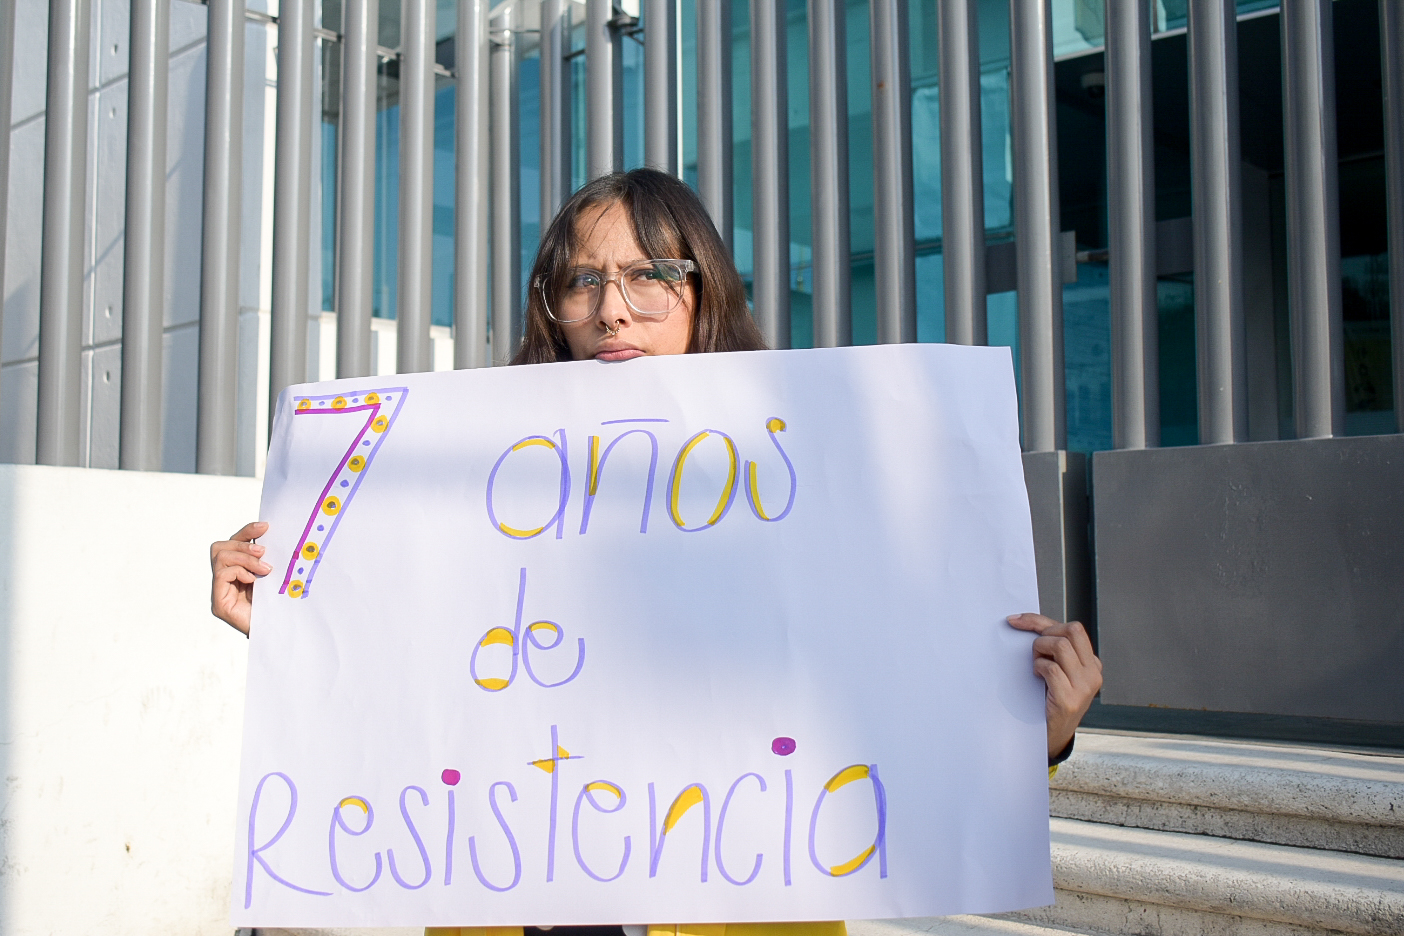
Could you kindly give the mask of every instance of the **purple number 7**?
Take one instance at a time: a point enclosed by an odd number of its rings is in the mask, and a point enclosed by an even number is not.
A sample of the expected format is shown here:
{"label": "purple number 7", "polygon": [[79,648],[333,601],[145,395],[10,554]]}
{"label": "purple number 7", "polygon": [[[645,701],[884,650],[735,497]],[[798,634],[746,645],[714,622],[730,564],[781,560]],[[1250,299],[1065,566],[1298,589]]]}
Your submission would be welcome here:
{"label": "purple number 7", "polygon": [[407,387],[393,387],[364,393],[301,397],[296,400],[294,416],[329,416],[362,413],[365,421],[337,465],[314,506],[289,562],[279,593],[294,598],[306,598],[318,566],[343,516],[392,426],[408,394]]}

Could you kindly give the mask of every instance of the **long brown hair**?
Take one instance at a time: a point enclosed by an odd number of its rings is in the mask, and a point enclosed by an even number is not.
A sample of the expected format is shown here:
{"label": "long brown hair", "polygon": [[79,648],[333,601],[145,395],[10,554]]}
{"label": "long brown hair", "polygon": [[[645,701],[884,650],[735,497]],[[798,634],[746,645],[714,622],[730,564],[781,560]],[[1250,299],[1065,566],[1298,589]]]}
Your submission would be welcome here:
{"label": "long brown hair", "polygon": [[697,265],[697,296],[688,348],[689,353],[764,349],[764,339],[748,311],[742,279],[700,200],[685,183],[660,171],[645,168],[603,176],[582,187],[562,207],[543,236],[529,277],[524,338],[511,363],[524,364],[572,360],[562,326],[547,315],[545,301],[557,306],[578,247],[580,218],[588,211],[620,204],[629,216],[634,238],[648,258],[693,260]]}

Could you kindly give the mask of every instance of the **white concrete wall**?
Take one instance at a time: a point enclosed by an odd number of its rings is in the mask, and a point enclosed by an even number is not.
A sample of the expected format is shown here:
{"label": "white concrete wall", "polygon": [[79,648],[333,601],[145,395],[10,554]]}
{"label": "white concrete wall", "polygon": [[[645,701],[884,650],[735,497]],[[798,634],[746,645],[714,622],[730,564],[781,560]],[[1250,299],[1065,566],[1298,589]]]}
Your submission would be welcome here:
{"label": "white concrete wall", "polygon": [[5,778],[0,804],[0,931],[10,936],[101,933],[105,936],[231,933],[228,914],[246,650],[246,640],[209,614],[208,545],[257,515],[259,484],[253,479],[0,465],[0,775]]}

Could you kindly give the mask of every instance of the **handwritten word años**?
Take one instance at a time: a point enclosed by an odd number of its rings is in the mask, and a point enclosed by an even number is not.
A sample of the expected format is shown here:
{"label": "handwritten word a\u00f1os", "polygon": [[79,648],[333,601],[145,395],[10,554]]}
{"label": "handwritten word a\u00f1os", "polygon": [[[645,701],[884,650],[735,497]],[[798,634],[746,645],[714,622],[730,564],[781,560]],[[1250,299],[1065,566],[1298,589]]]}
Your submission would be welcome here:
{"label": "handwritten word a\u00f1os", "polygon": [[[659,436],[668,420],[647,418],[604,421],[601,430],[586,435],[582,484],[573,475],[567,429],[561,428],[549,434],[528,435],[514,442],[499,455],[487,479],[485,493],[486,517],[494,530],[512,540],[528,540],[553,531],[555,539],[563,538],[572,492],[581,489],[579,536],[588,534],[596,500],[607,473],[611,455],[624,446],[649,455],[643,486],[639,532],[648,533],[663,444]],[[789,427],[781,417],[766,418],[764,428],[775,453],[768,456],[789,475],[782,508],[778,491],[762,496],[759,462],[742,458],[734,435],[715,428],[702,429],[679,442],[666,474],[666,516],[677,530],[692,533],[714,528],[727,516],[740,492],[754,517],[766,524],[784,520],[793,509],[799,486],[799,474],[779,438]],[[503,487],[512,487],[519,494],[504,505]],[[686,470],[700,461],[707,461],[714,471]]]}
{"label": "handwritten word a\u00f1os", "polygon": [[[792,886],[797,873],[816,873],[823,878],[845,878],[873,865],[880,879],[887,879],[887,796],[876,764],[845,765],[798,803],[794,772],[747,771],[720,785],[691,781],[671,796],[652,781],[643,784],[647,813],[647,837],[637,849],[628,830],[643,831],[640,800],[615,779],[594,776],[582,754],[568,752],[553,724],[548,755],[527,763],[547,776],[547,788],[518,786],[508,779],[492,780],[479,792],[493,818],[480,829],[460,830],[458,810],[463,774],[449,767],[440,773],[441,795],[431,795],[424,785],[408,784],[397,795],[398,822],[377,824],[378,813],[367,795],[349,793],[300,816],[298,788],[292,776],[278,770],[265,774],[256,785],[248,811],[244,907],[251,908],[260,873],[276,886],[314,897],[362,893],[381,885],[417,891],[436,880],[445,888],[466,883],[464,875],[455,876],[455,860],[466,847],[474,884],[500,894],[520,886],[526,864],[536,868],[544,850],[545,882],[557,880],[558,848],[568,842],[575,866],[587,879],[604,885],[620,879],[633,867],[635,877],[657,878],[670,854],[674,863],[688,861],[680,847],[700,843],[697,885],[708,885],[713,867],[726,883],[744,888],[766,875],[778,875],[784,886]],[[278,845],[291,833],[296,838],[326,836],[327,880],[296,883],[278,869]],[[773,851],[739,855],[725,845],[729,817],[744,802],[743,832],[755,826],[755,817],[770,810],[784,823]],[[849,818],[863,797],[868,799],[872,840],[851,856],[823,854],[833,844],[824,827]],[[531,839],[518,834],[528,821],[523,809],[540,810]],[[841,790],[849,811],[836,820],[832,806]],[[797,835],[810,861],[792,860]],[[668,850],[669,836],[684,840]],[[545,843],[536,839],[544,828]]]}

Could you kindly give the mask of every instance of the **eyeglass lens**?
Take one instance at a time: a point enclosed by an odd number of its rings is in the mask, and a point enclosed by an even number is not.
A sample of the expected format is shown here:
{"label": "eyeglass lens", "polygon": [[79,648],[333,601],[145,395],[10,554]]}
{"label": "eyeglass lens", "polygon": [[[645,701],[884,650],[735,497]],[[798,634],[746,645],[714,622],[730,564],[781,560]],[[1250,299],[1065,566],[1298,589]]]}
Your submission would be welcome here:
{"label": "eyeglass lens", "polygon": [[565,288],[560,304],[560,319],[564,322],[578,321],[591,317],[596,311],[608,282],[617,280],[627,304],[636,312],[645,315],[661,315],[671,312],[681,301],[687,276],[680,265],[664,261],[652,261],[628,266],[610,278],[594,270],[578,270],[573,273]]}

